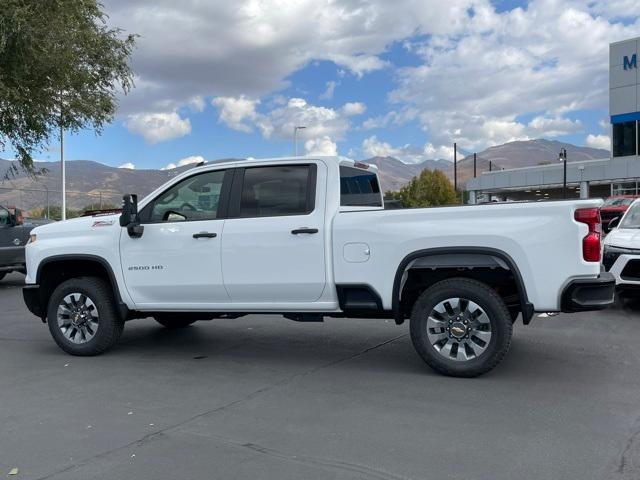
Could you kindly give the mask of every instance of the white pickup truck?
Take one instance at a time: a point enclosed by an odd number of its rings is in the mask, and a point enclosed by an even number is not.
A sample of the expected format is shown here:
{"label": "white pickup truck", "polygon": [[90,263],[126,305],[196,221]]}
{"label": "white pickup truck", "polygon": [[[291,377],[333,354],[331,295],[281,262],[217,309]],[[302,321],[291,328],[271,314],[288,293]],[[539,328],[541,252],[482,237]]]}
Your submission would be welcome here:
{"label": "white pickup truck", "polygon": [[35,228],[26,250],[27,274],[24,298],[29,310],[47,322],[52,336],[62,350],[75,355],[97,355],[115,344],[127,319],[152,317],[168,328],[184,327],[198,320],[239,317],[251,313],[277,313],[295,321],[322,321],[324,317],[389,318],[400,324],[410,318],[411,339],[418,353],[431,367],[447,375],[473,377],[494,368],[508,352],[514,322],[519,315],[527,325],[535,312],[570,312],[604,308],[613,302],[614,278],[600,268],[600,200],[519,203],[398,210],[385,210],[375,167],[338,157],[314,158],[300,157],[209,164],[183,172],[138,203],[134,195],[125,196],[122,213],[85,217]]}

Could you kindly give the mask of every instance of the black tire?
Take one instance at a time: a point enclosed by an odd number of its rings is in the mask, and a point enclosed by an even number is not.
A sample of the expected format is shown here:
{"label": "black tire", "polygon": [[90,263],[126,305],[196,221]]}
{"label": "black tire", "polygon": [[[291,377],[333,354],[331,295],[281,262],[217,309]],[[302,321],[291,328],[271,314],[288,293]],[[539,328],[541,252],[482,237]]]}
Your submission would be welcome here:
{"label": "black tire", "polygon": [[[487,285],[475,280],[464,278],[453,278],[436,283],[420,295],[412,310],[410,328],[412,343],[420,356],[431,368],[447,376],[464,377],[475,377],[490,371],[500,363],[509,349],[511,341],[513,325],[507,306],[499,295]],[[472,301],[482,309],[488,318],[490,327],[481,327],[491,330],[491,337],[480,354],[465,360],[455,360],[452,352],[448,356],[439,351],[429,338],[427,331],[427,321],[434,308],[446,299],[460,298]],[[452,328],[449,333],[439,330],[431,330],[433,335],[449,335],[442,340],[444,347],[448,342],[455,344],[457,339],[451,337]],[[461,337],[459,341],[469,343],[475,338],[473,332],[465,337]],[[455,349],[457,354],[459,348],[466,348],[458,345]],[[467,358],[467,350],[461,356]],[[441,323],[449,324],[449,320]],[[471,340],[464,340],[470,336]]]}
{"label": "black tire", "polygon": [[0,272],[0,281],[2,281],[7,274],[7,272]]}
{"label": "black tire", "polygon": [[178,329],[187,328],[198,320],[180,318],[174,314],[164,314],[160,315],[156,314],[153,318],[160,324],[166,328],[171,329]]}
{"label": "black tire", "polygon": [[[47,315],[47,322],[52,336],[60,348],[71,355],[84,356],[92,356],[100,354],[112,347],[118,340],[124,328],[124,320],[118,315],[111,287],[107,282],[100,278],[94,277],[79,277],[70,279],[60,284],[54,291],[49,300]],[[66,337],[58,321],[58,309],[65,297],[75,293],[86,296],[95,306],[98,315],[97,322],[98,326],[93,337],[84,343],[75,343]]]}

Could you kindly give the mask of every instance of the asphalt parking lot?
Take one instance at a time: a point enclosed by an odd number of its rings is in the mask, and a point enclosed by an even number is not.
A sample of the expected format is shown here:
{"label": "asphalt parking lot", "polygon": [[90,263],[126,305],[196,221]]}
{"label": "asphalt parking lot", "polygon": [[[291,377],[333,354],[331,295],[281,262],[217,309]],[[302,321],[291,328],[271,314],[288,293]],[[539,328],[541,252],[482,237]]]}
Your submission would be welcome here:
{"label": "asphalt parking lot", "polygon": [[517,323],[512,349],[503,365],[479,379],[453,379],[434,374],[414,353],[406,327],[381,320],[329,320],[322,324],[300,324],[277,317],[256,316],[198,323],[181,332],[165,330],[150,319],[129,322],[117,348],[98,358],[75,358],[62,353],[50,338],[47,327],[25,310],[20,293],[21,275],[13,274],[0,284],[0,476],[18,467],[18,475],[9,478],[40,479],[426,479],[640,479],[640,314],[628,305],[604,312],[536,318],[529,328]]}

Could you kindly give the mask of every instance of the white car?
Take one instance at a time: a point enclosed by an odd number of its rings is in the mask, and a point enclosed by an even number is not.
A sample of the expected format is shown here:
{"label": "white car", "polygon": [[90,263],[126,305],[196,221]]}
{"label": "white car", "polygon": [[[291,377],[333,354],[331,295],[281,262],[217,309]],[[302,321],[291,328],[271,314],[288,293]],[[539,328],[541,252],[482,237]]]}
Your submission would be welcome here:
{"label": "white car", "polygon": [[611,273],[615,278],[618,291],[623,295],[631,295],[640,293],[640,199],[636,199],[618,221],[612,220],[614,226],[605,238],[603,249],[603,263],[605,270]]}
{"label": "white car", "polygon": [[476,376],[493,368],[502,360],[511,342],[512,324],[520,314],[527,325],[535,312],[569,312],[604,308],[613,302],[614,282],[612,275],[600,272],[600,199],[536,203],[515,203],[385,211],[376,168],[340,157],[300,157],[210,164],[188,170],[151,193],[138,206],[135,196],[125,196],[122,214],[84,217],[36,228],[26,249],[27,273],[24,299],[31,312],[47,321],[52,337],[64,351],[76,355],[96,355],[114,345],[127,320],[152,316],[165,327],[185,327],[197,320],[240,317],[250,313],[279,314],[296,321],[322,321],[324,317],[389,318],[400,324],[409,318],[412,342],[422,358],[433,368],[447,375]]}

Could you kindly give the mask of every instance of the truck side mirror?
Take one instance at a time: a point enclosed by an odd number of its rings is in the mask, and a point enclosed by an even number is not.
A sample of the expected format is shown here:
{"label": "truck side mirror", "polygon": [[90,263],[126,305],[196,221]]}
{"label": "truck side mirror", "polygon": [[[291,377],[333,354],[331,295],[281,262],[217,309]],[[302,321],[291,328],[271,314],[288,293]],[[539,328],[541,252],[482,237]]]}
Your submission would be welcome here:
{"label": "truck side mirror", "polygon": [[142,235],[144,230],[144,226],[140,225],[138,218],[138,204],[137,195],[133,194],[128,194],[123,196],[123,202],[122,213],[120,217],[120,227],[127,227],[127,231],[130,237],[135,238],[140,238]]}
{"label": "truck side mirror", "polygon": [[609,232],[618,226],[618,225],[620,221],[620,217],[615,217],[609,221],[606,227],[606,231]]}

